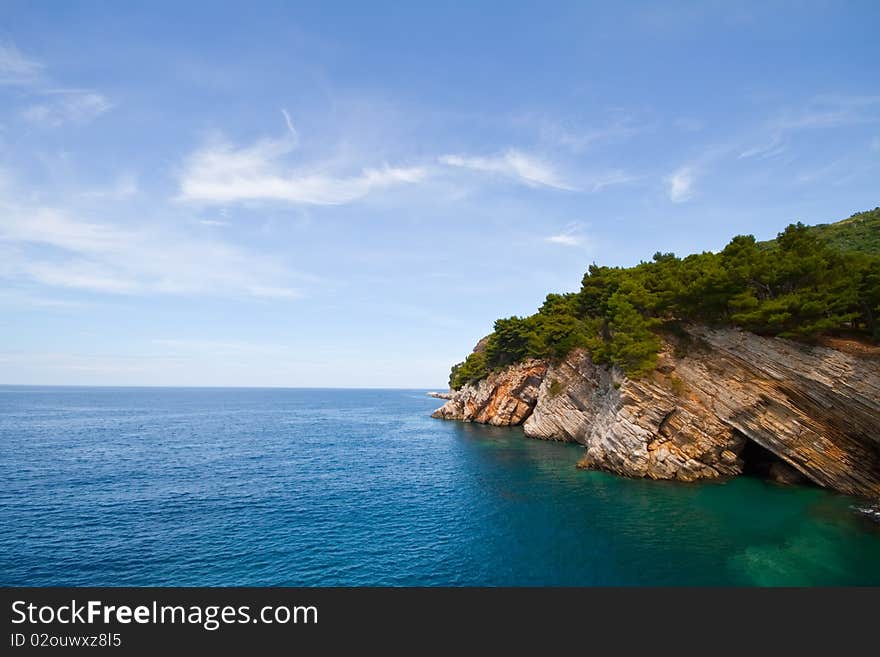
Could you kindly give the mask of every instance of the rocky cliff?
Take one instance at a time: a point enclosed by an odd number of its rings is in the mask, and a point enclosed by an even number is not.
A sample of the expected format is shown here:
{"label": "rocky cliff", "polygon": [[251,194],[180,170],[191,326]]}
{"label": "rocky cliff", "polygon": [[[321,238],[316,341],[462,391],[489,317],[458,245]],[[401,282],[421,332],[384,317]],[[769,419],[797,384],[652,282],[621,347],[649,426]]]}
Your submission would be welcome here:
{"label": "rocky cliff", "polygon": [[548,367],[546,363],[535,359],[524,363],[514,365],[501,372],[491,374],[476,385],[464,387],[453,395],[451,399],[432,415],[437,418],[460,420],[500,426],[519,425],[531,415],[538,398],[539,388],[547,372]]}
{"label": "rocky cliff", "polygon": [[667,340],[655,371],[639,379],[629,379],[614,368],[596,365],[585,351],[575,351],[559,364],[534,360],[512,366],[458,391],[433,417],[502,425],[522,425],[528,437],[581,443],[586,450],[581,466],[603,469],[626,476],[689,480],[734,476],[748,470],[761,471],[783,481],[795,481],[802,477],[824,487],[859,496],[880,500],[880,360],[874,353],[858,354],[823,346],[810,346],[778,338],[766,338],[735,329],[690,328],[681,336]]}

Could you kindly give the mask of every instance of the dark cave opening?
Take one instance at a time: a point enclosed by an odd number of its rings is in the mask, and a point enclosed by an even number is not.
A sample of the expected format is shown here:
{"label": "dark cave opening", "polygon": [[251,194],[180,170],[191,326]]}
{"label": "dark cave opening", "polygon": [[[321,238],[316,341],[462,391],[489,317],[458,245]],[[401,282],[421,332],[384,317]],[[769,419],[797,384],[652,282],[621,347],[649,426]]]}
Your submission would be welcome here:
{"label": "dark cave opening", "polygon": [[740,456],[743,462],[743,474],[787,484],[798,484],[803,485],[811,483],[805,476],[778,456],[753,440],[747,438]]}

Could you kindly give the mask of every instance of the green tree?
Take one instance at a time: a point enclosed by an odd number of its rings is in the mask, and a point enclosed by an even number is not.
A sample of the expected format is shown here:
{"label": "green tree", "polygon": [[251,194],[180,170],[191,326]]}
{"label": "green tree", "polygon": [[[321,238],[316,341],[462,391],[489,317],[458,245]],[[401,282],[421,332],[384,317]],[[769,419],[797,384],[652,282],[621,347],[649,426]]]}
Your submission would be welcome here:
{"label": "green tree", "polygon": [[630,375],[637,376],[653,369],[656,365],[657,353],[660,347],[660,339],[650,330],[655,323],[643,316],[623,294],[615,293],[609,301],[610,320],[609,325],[611,336],[609,348],[611,361]]}
{"label": "green tree", "polygon": [[467,357],[465,361],[454,366],[450,378],[450,387],[454,390],[458,390],[465,385],[473,383],[485,377],[489,372],[486,362],[486,357],[484,353],[480,352],[473,352]]}
{"label": "green tree", "polygon": [[557,360],[563,358],[574,349],[586,345],[585,323],[578,317],[578,303],[577,295],[571,294],[562,295],[550,293],[537,314],[533,317],[530,350],[532,356]]}
{"label": "green tree", "polygon": [[531,345],[534,339],[532,326],[533,322],[528,319],[514,316],[509,318],[497,320],[494,325],[494,331],[486,346],[486,360],[489,368],[499,368],[521,360],[528,356],[531,351]]}

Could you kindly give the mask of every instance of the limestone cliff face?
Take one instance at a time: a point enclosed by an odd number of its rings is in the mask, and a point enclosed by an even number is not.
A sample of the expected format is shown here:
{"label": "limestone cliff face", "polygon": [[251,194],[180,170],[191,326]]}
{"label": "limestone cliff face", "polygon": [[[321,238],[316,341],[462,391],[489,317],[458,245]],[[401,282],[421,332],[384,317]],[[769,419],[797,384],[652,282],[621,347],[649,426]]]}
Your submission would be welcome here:
{"label": "limestone cliff face", "polygon": [[559,364],[532,361],[511,367],[457,393],[433,416],[502,425],[523,424],[526,435],[535,438],[576,442],[586,447],[582,465],[629,476],[688,481],[737,475],[755,464],[756,454],[778,459],[767,469],[781,479],[792,480],[801,475],[816,483],[849,494],[880,499],[880,361],[875,357],[854,355],[826,347],[808,346],[782,339],[761,337],[735,329],[712,330],[694,326],[682,344],[667,343],[654,373],[637,380],[629,379],[615,369],[594,364],[586,352],[576,351]]}
{"label": "limestone cliff face", "polygon": [[547,370],[547,365],[541,361],[532,360],[512,366],[501,372],[492,374],[477,384],[466,386],[454,394],[452,398],[431,416],[438,418],[460,420],[502,426],[519,425],[531,414],[538,398],[538,389]]}
{"label": "limestone cliff face", "polygon": [[701,400],[684,394],[680,383],[661,373],[638,380],[630,380],[616,372],[595,365],[585,352],[575,352],[561,364],[550,368],[539,392],[539,401],[533,414],[526,420],[524,428],[527,435],[538,438],[564,437],[584,445],[587,453],[581,463],[629,476],[690,481],[739,474],[743,464],[739,457],[745,445],[745,439],[739,432],[721,422]]}

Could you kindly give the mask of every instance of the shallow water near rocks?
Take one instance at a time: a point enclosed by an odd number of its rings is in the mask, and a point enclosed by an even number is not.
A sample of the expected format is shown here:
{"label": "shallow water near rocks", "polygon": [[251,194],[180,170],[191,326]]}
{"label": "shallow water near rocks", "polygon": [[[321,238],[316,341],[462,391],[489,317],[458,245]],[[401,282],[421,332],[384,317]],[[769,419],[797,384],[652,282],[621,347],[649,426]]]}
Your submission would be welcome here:
{"label": "shallow water near rocks", "polygon": [[518,430],[432,420],[429,413],[443,403],[418,391],[390,390],[64,388],[0,386],[0,525],[0,585],[880,585],[880,524],[858,510],[861,502],[816,488],[786,487],[746,476],[722,483],[682,484],[629,479],[575,469],[580,447],[529,440]]}

